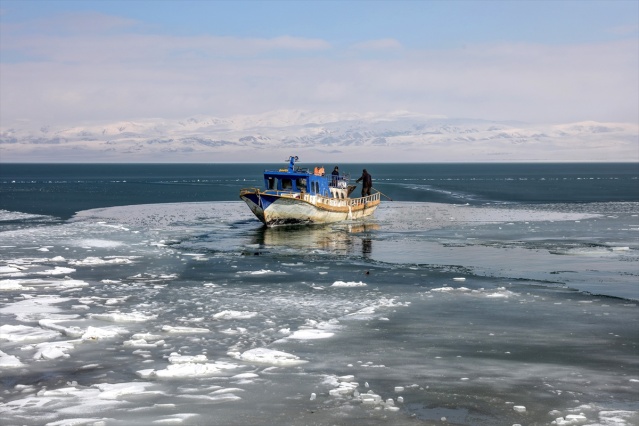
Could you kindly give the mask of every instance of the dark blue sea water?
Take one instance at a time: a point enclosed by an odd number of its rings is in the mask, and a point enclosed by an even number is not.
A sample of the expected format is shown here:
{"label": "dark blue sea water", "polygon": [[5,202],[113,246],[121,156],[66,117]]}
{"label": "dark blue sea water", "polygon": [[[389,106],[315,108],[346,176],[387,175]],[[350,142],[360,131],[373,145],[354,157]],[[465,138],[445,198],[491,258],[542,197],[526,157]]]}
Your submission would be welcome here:
{"label": "dark blue sea water", "polygon": [[[261,174],[264,169],[280,168],[282,164],[0,164],[0,209],[57,216],[66,219],[78,211],[100,207],[154,203],[212,201],[236,201],[241,187],[262,185]],[[341,164],[341,171],[357,178],[366,167],[373,176],[375,187],[395,201],[454,203],[570,203],[639,201],[639,163],[553,164],[483,164]]]}
{"label": "dark blue sea water", "polygon": [[237,195],[242,187],[260,186],[262,171],[282,164],[113,164],[0,164],[0,425],[103,425],[158,424],[211,425],[639,425],[639,163],[625,164],[338,164],[355,179],[367,167],[384,198],[374,217],[324,226],[264,228]]}

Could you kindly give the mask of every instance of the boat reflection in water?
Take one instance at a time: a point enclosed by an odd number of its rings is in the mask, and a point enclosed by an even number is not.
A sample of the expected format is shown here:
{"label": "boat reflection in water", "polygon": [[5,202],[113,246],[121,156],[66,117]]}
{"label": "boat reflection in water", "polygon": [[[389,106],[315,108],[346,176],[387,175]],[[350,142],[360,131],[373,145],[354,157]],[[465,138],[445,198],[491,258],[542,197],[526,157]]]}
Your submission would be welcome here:
{"label": "boat reflection in water", "polygon": [[356,255],[360,252],[363,257],[369,257],[372,252],[372,240],[370,232],[378,230],[380,226],[374,223],[365,223],[349,224],[343,223],[339,224],[306,226],[262,227],[256,230],[252,241],[262,249],[274,248],[294,250],[304,253],[315,251],[324,251],[339,255]]}

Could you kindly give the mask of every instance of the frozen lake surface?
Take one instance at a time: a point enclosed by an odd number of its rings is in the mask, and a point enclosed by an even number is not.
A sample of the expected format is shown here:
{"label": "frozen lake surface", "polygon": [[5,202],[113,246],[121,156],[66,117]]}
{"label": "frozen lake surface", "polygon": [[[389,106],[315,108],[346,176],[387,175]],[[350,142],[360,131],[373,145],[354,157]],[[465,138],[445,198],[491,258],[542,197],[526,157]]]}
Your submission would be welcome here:
{"label": "frozen lake surface", "polygon": [[141,424],[227,425],[388,425],[443,424],[466,425],[635,425],[639,424],[639,309],[639,203],[544,204],[491,207],[413,202],[384,203],[371,220],[325,226],[264,229],[241,202],[204,202],[111,207],[80,212],[70,222],[12,212],[0,212],[6,230],[0,233],[0,415],[2,425],[118,425]]}

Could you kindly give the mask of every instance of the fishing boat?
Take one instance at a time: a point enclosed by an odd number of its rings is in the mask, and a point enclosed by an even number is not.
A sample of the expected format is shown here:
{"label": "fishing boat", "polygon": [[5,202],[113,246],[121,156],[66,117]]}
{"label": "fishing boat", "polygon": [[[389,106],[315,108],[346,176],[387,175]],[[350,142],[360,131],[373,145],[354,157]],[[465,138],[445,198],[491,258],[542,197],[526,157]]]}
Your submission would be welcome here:
{"label": "fishing boat", "polygon": [[349,185],[349,176],[345,175],[338,176],[325,174],[323,167],[316,167],[312,170],[296,166],[297,156],[291,156],[288,160],[288,168],[264,171],[264,188],[245,188],[240,190],[240,197],[249,207],[258,219],[268,227],[280,225],[295,224],[309,224],[330,223],[342,221],[359,219],[373,214],[380,203],[380,193],[376,191],[370,195],[363,197],[351,198],[350,195],[357,185]]}

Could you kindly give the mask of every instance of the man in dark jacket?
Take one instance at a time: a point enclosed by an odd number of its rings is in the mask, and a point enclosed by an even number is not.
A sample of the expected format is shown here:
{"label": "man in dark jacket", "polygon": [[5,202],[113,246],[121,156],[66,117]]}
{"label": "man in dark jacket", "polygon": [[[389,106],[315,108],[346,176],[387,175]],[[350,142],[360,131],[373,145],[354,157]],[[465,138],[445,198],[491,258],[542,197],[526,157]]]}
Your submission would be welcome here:
{"label": "man in dark jacket", "polygon": [[362,189],[361,193],[362,197],[364,197],[368,195],[371,195],[372,181],[372,176],[368,173],[366,169],[363,169],[363,173],[362,173],[361,177],[356,180],[356,184],[362,181]]}
{"label": "man in dark jacket", "polygon": [[335,167],[331,174],[332,176],[332,184],[333,186],[337,186],[337,182],[339,181],[339,171],[338,166],[335,166]]}

